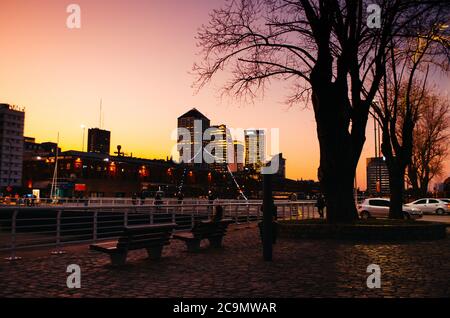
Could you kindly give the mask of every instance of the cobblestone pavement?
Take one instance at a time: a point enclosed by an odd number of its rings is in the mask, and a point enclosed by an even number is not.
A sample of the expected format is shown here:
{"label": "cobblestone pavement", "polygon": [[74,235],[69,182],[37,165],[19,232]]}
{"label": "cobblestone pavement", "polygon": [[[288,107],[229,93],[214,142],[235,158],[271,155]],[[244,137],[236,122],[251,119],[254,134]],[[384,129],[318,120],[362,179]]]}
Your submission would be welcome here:
{"label": "cobblestone pavement", "polygon": [[[119,268],[110,267],[108,256],[88,250],[86,245],[70,250],[64,255],[52,256],[47,253],[39,256],[28,256],[15,263],[0,260],[0,297],[450,297],[450,238],[431,242],[414,242],[399,244],[363,244],[347,242],[281,239],[274,247],[274,262],[263,262],[260,240],[255,226],[246,229],[230,230],[225,240],[223,249],[210,249],[205,245],[201,252],[195,254],[187,253],[182,242],[172,241],[170,246],[165,248],[163,258],[157,262],[147,260],[145,251],[130,252],[127,266]],[[81,268],[81,289],[67,289],[66,284],[66,267],[70,264],[78,264]],[[381,265],[381,289],[367,289],[367,266],[372,263]]]}

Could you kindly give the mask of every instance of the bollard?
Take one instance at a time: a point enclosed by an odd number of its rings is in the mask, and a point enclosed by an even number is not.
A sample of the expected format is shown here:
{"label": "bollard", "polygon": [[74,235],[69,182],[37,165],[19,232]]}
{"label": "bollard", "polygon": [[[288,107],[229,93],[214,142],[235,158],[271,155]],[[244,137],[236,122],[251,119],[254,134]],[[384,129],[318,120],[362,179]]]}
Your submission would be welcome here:
{"label": "bollard", "polygon": [[16,261],[21,259],[21,257],[16,256],[16,221],[18,213],[18,210],[14,210],[12,217],[11,226],[11,256],[7,258],[5,258],[5,260],[10,261]]}

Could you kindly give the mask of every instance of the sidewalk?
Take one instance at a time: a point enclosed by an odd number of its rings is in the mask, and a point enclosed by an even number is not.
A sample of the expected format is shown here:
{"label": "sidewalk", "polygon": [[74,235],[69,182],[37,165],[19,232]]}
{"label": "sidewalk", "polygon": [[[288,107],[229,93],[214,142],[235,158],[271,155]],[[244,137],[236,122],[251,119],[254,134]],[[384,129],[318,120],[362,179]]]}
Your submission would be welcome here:
{"label": "sidewalk", "polygon": [[[165,248],[163,258],[157,262],[147,261],[145,251],[131,252],[126,266],[119,268],[109,266],[109,256],[89,251],[87,245],[68,248],[68,254],[53,256],[46,252],[20,253],[24,258],[14,264],[0,259],[0,297],[450,297],[450,239],[430,242],[414,242],[394,245],[380,244],[357,244],[346,242],[304,240],[280,240],[274,247],[274,261],[270,263],[263,262],[260,239],[255,225],[250,228],[231,229],[225,240],[225,248],[221,250],[205,249],[196,254],[186,253],[184,243],[173,241]],[[71,290],[66,287],[66,267],[71,264],[78,264],[81,268],[81,289]],[[373,263],[381,266],[381,289],[371,290],[366,287],[367,266]]]}

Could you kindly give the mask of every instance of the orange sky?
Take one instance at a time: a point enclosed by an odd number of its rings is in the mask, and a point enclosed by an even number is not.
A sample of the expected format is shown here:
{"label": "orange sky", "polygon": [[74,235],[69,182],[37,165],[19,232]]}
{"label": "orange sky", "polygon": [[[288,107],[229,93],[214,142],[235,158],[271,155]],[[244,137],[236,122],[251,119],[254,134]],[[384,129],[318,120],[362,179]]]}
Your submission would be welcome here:
{"label": "orange sky", "polygon": [[[283,102],[288,90],[287,83],[275,83],[265,94],[264,98],[249,105],[218,97],[217,85],[227,74],[220,74],[217,83],[207,87],[195,96],[191,86],[195,77],[189,73],[198,51],[194,40],[198,27],[208,21],[208,12],[222,4],[222,0],[72,0],[0,0],[0,102],[15,104],[26,108],[25,135],[37,138],[37,142],[54,141],[59,131],[63,150],[81,149],[82,139],[81,123],[91,128],[99,125],[99,101],[103,98],[104,128],[112,130],[112,149],[121,144],[125,152],[141,157],[164,158],[169,155],[174,142],[169,136],[176,125],[176,117],[195,106],[216,124],[224,123],[233,128],[280,128],[280,148],[287,160],[287,176],[291,178],[316,179],[319,155],[313,111],[302,107],[288,108]],[[369,123],[366,143],[358,170],[358,186],[365,189],[365,158],[374,154],[372,123]],[[78,30],[68,29],[66,8],[71,2],[81,5],[82,27]],[[447,95],[450,78],[437,78]]]}

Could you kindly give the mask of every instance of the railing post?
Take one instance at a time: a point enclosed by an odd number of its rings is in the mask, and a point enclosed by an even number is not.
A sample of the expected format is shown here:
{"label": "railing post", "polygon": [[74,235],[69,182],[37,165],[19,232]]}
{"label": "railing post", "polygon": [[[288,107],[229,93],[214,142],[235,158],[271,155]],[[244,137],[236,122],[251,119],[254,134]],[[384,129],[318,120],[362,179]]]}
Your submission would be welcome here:
{"label": "railing post", "polygon": [[250,207],[247,203],[247,224],[250,224]]}
{"label": "railing post", "polygon": [[194,228],[195,220],[194,214],[192,211],[191,216],[191,229],[193,229]]}
{"label": "railing post", "polygon": [[153,225],[154,223],[154,211],[150,210],[150,224]]}
{"label": "railing post", "polygon": [[98,212],[96,209],[94,212],[93,229],[93,241],[95,242],[97,239],[97,233],[98,217]]}
{"label": "railing post", "polygon": [[62,211],[60,210],[57,211],[56,226],[56,250],[52,251],[51,254],[54,255],[61,255],[66,253],[65,251],[61,250],[60,245],[61,247],[61,219]]}
{"label": "railing post", "polygon": [[124,215],[124,227],[128,226],[128,210],[125,210]]}
{"label": "railing post", "polygon": [[175,211],[172,211],[172,223],[176,223],[176,215]]}
{"label": "railing post", "polygon": [[21,257],[16,256],[16,224],[18,212],[18,210],[14,210],[12,217],[11,224],[11,256],[7,258],[6,259],[6,260],[11,261],[16,261],[21,259]]}

